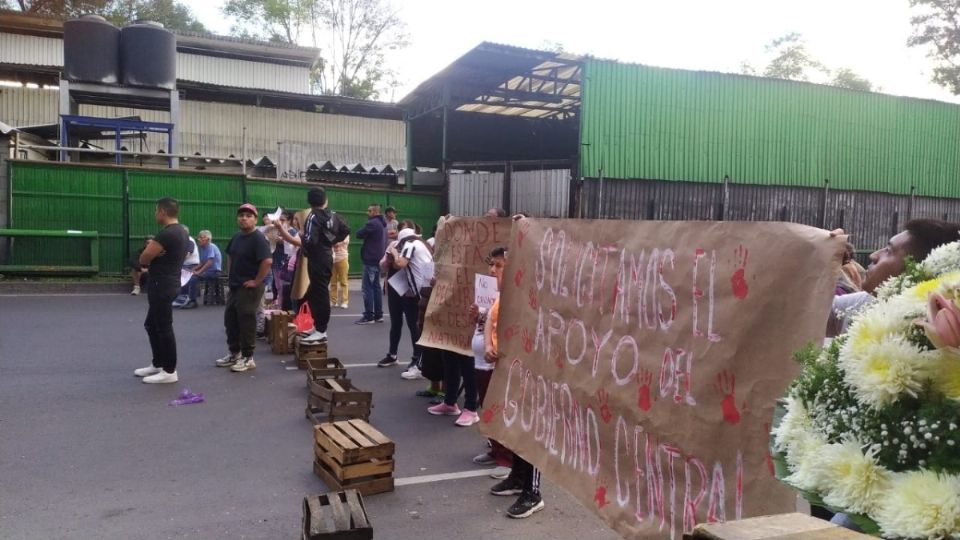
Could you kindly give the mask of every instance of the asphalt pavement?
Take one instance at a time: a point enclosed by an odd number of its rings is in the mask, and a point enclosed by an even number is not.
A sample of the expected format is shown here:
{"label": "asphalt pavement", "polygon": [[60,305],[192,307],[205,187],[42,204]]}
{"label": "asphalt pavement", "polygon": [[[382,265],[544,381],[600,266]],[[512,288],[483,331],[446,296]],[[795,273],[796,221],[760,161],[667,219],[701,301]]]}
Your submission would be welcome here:
{"label": "asphalt pavement", "polygon": [[[133,369],[149,364],[149,346],[142,326],[147,304],[145,296],[96,294],[92,295],[0,295],[0,539],[78,538],[83,539],[241,538],[260,539],[300,538],[302,497],[329,491],[312,472],[313,447],[312,424],[303,416],[307,393],[304,371],[296,370],[292,356],[272,355],[266,342],[258,342],[256,371],[240,374],[213,365],[225,352],[221,307],[206,306],[174,314],[179,356],[179,383],[148,386],[133,376]],[[525,520],[507,519],[505,511],[515,498],[490,496],[488,489],[494,482],[470,458],[486,449],[477,429],[456,427],[452,418],[427,415],[427,400],[413,396],[426,383],[399,378],[412,349],[405,329],[400,350],[401,365],[390,369],[372,366],[386,353],[389,323],[357,326],[361,303],[359,291],[354,291],[350,310],[334,309],[330,329],[330,355],[343,361],[355,386],[373,392],[374,402],[370,423],[396,442],[396,478],[400,484],[393,492],[364,498],[375,538],[431,540],[521,538],[525,540],[578,538],[603,539],[618,537],[597,518],[547,479],[542,487],[547,508]],[[183,388],[205,395],[206,403],[173,407],[167,405]]]}

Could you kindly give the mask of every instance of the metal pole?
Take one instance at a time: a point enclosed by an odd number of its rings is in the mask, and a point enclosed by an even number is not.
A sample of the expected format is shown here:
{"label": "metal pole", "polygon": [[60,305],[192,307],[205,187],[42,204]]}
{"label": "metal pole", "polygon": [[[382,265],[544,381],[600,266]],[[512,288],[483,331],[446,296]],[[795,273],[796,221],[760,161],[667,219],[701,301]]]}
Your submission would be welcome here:
{"label": "metal pole", "polygon": [[725,175],[723,183],[723,195],[721,213],[721,221],[728,221],[728,214],[730,194],[730,179],[728,175]]}
{"label": "metal pole", "polygon": [[406,163],[404,177],[404,187],[405,191],[413,191],[413,160],[412,139],[413,131],[411,118],[407,117],[405,121]]}
{"label": "metal pole", "polygon": [[603,182],[604,184],[603,170],[602,165],[598,170],[599,181],[598,194],[598,202],[597,219],[603,219]]}
{"label": "metal pole", "polygon": [[822,207],[821,226],[822,230],[827,228],[827,217],[829,194],[829,180],[824,178],[824,183],[823,202]]}
{"label": "metal pole", "polygon": [[241,163],[242,169],[242,173],[245,177],[247,173],[246,167],[247,157],[246,129],[246,125],[242,129],[242,159]]}
{"label": "metal pole", "polygon": [[915,198],[915,186],[910,186],[910,193],[908,205],[907,217],[907,221],[913,220],[913,213]]}
{"label": "metal pole", "polygon": [[20,132],[18,131],[14,133],[14,152],[13,159],[19,159],[20,141]]}

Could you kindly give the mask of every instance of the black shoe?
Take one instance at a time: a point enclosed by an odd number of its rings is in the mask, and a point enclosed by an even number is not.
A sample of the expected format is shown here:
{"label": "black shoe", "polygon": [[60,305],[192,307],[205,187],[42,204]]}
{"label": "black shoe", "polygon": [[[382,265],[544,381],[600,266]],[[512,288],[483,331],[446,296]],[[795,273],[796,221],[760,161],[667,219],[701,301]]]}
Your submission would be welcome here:
{"label": "black shoe", "polygon": [[383,316],[380,316],[373,319],[373,322],[376,323],[383,323],[384,321],[384,320]]}
{"label": "black shoe", "polygon": [[507,515],[512,518],[519,519],[526,518],[530,516],[534,513],[543,509],[545,505],[540,494],[535,494],[524,490],[516,501],[507,511]]}
{"label": "black shoe", "polygon": [[508,476],[507,478],[494,485],[490,490],[491,494],[499,496],[509,496],[521,494],[523,493],[522,484],[520,480],[516,478]]}
{"label": "black shoe", "polygon": [[180,308],[183,309],[194,309],[198,307],[198,303],[194,300],[190,300]]}
{"label": "black shoe", "polygon": [[387,367],[395,365],[398,363],[397,357],[388,354],[376,364],[379,367]]}

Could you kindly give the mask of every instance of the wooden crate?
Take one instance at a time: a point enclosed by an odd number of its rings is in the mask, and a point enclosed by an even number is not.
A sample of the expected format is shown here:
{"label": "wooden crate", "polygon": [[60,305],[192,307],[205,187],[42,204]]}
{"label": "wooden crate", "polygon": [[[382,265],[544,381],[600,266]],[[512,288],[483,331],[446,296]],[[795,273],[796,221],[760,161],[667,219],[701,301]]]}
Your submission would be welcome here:
{"label": "wooden crate", "polygon": [[289,324],[293,321],[294,313],[289,311],[274,313],[267,321],[269,325],[269,330],[267,334],[273,353],[278,354],[291,354],[293,351],[290,347],[290,329]]}
{"label": "wooden crate", "polygon": [[684,533],[683,540],[866,540],[872,537],[840,527],[829,522],[799,513],[790,513],[777,515],[759,517],[723,523],[698,524],[691,533]]}
{"label": "wooden crate", "polygon": [[308,389],[310,381],[315,381],[323,379],[345,379],[347,374],[347,370],[339,359],[335,358],[325,358],[321,359],[307,359],[307,377]]}
{"label": "wooden crate", "polygon": [[319,379],[308,382],[309,395],[305,415],[315,424],[323,422],[331,422],[340,419],[358,418],[368,421],[372,404],[372,392],[363,391],[355,387],[349,379],[342,378],[338,379]]}
{"label": "wooden crate", "polygon": [[396,447],[391,440],[364,421],[355,419],[328,423],[322,423],[315,426],[315,448],[314,471],[331,489],[357,489],[360,493],[367,495],[394,490],[393,472],[394,468],[393,455]]}
{"label": "wooden crate", "polygon": [[[373,536],[373,530],[366,513],[361,494],[356,490],[349,490],[305,497],[303,503],[303,540],[370,540]],[[323,512],[326,506],[327,512]]]}
{"label": "wooden crate", "polygon": [[294,353],[298,368],[303,370],[307,370],[307,360],[312,359],[322,359],[327,358],[328,354],[327,342],[323,342],[315,344],[303,344],[298,337],[295,341],[295,346]]}

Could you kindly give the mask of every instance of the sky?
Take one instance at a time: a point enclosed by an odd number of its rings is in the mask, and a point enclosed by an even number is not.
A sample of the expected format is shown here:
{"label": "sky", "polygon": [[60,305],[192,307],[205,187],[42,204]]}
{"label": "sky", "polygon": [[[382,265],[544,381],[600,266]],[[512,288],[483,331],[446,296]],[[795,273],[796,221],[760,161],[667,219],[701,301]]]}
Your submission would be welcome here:
{"label": "sky", "polygon": [[[802,34],[813,57],[832,68],[849,68],[879,86],[884,93],[960,103],[960,98],[929,82],[933,65],[923,50],[907,47],[906,42],[911,33],[909,0],[487,0],[483,2],[456,0],[392,0],[407,28],[411,45],[388,58],[390,66],[400,74],[400,87],[393,93],[380,96],[387,101],[397,101],[422,82],[483,41],[533,48],[549,48],[551,44],[560,44],[566,52],[662,67],[737,73],[744,61],[758,67],[765,65],[765,44],[791,31]],[[229,34],[231,22],[220,13],[221,0],[208,0],[190,5],[196,17],[215,33]]]}

